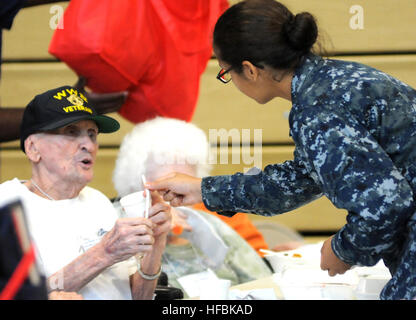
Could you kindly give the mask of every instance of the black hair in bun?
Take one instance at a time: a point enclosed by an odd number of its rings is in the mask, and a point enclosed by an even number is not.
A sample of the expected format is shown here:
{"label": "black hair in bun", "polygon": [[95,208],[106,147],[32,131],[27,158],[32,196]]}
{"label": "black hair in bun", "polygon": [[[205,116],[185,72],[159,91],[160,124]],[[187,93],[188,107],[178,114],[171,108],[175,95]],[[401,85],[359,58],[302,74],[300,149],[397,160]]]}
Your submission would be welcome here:
{"label": "black hair in bun", "polygon": [[300,65],[306,55],[310,53],[318,37],[318,28],[315,19],[310,13],[304,12],[295,15],[285,6],[276,0],[244,0],[232,6],[224,12],[217,22],[214,31],[214,48],[220,59],[231,65],[237,72],[241,71],[242,62],[246,60],[258,66],[266,65],[278,69],[293,69]]}
{"label": "black hair in bun", "polygon": [[311,14],[307,12],[303,12],[287,20],[288,21],[282,25],[282,31],[285,36],[288,43],[293,49],[298,50],[304,52],[309,52],[316,41],[318,36],[318,30],[317,25],[315,19]]}

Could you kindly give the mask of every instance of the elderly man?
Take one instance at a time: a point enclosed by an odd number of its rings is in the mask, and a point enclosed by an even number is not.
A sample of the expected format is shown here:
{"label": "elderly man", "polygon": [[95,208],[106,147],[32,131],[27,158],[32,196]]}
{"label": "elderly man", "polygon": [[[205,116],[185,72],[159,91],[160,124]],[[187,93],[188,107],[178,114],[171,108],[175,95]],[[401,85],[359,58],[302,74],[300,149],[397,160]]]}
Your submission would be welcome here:
{"label": "elderly man", "polygon": [[[86,299],[152,299],[160,269],[160,261],[166,242],[166,236],[170,229],[170,207],[154,194],[148,219],[142,218],[127,218],[117,219],[117,215],[110,201],[99,191],[87,186],[93,177],[93,169],[98,148],[97,137],[98,133],[110,133],[119,129],[119,122],[109,117],[97,114],[84,95],[72,87],[66,86],[47,91],[35,97],[25,109],[21,129],[21,148],[26,154],[32,166],[32,178],[26,181],[21,181],[16,178],[0,185],[0,203],[17,196],[22,198],[27,215],[30,233],[37,247],[37,257],[44,270],[50,289],[78,292]],[[144,254],[142,260],[132,266],[130,257],[139,253]]]}

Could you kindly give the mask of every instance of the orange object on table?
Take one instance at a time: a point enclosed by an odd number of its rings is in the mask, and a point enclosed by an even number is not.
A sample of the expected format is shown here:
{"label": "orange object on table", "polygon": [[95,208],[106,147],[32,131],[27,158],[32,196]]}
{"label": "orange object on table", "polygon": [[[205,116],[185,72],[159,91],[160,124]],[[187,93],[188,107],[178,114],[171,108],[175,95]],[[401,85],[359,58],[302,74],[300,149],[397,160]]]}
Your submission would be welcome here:
{"label": "orange object on table", "polygon": [[178,235],[182,234],[183,230],[183,227],[179,225],[175,225],[174,227],[173,225],[172,232],[174,235]]}

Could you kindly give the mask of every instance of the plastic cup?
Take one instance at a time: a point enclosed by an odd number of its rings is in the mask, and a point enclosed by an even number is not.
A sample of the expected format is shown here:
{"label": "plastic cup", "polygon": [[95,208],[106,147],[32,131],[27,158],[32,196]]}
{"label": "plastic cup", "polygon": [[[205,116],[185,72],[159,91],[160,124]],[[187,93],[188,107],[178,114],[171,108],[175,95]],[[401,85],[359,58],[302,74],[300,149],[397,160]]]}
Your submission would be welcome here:
{"label": "plastic cup", "polygon": [[126,217],[145,217],[146,207],[146,199],[144,196],[145,191],[138,191],[140,192],[135,192],[125,196],[120,199],[120,203],[125,213]]}
{"label": "plastic cup", "polygon": [[[144,195],[146,191],[138,191],[140,192],[135,192],[125,196],[120,199],[120,203],[125,213],[126,217],[132,218],[141,217],[146,217],[146,199]],[[142,259],[145,253],[140,253],[135,255],[136,260],[138,261]],[[151,200],[149,197],[148,201],[148,205],[151,206]]]}

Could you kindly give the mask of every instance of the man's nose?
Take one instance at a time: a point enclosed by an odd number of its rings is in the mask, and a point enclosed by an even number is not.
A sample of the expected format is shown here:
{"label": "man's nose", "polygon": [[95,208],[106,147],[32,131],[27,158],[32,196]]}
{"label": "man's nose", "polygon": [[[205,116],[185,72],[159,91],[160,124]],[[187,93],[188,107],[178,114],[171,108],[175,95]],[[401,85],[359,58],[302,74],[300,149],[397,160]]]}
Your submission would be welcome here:
{"label": "man's nose", "polygon": [[87,134],[80,136],[81,141],[80,142],[81,148],[91,153],[92,152],[96,149],[97,145],[97,141],[92,139],[88,134]]}

